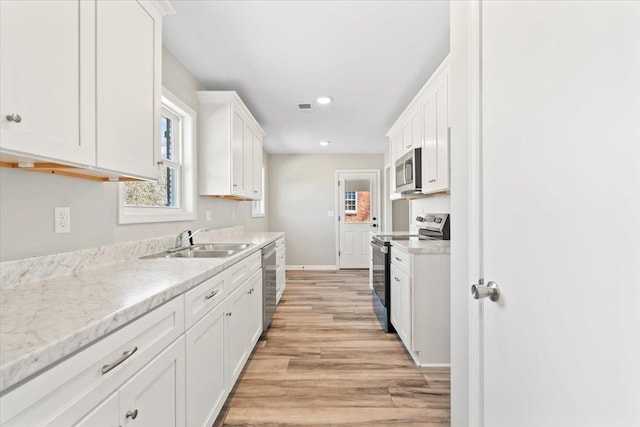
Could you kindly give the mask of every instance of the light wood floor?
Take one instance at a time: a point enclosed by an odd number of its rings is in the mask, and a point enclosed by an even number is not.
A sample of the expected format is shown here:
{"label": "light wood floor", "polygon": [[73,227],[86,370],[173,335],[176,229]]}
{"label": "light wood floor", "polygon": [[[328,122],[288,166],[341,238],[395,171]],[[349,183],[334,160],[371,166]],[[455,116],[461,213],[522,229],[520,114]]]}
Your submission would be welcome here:
{"label": "light wood floor", "polygon": [[287,271],[287,288],[265,339],[260,341],[214,426],[302,426],[306,425],[325,426],[450,426],[450,378],[448,369],[417,368],[395,334],[384,334],[371,308],[371,295],[368,285],[368,271]]}

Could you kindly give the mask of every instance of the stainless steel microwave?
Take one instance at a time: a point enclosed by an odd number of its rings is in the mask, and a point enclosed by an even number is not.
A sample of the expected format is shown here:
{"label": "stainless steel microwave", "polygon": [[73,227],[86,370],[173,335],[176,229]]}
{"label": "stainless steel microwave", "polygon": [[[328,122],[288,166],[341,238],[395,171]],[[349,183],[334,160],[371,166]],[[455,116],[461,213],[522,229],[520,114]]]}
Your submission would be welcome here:
{"label": "stainless steel microwave", "polygon": [[396,192],[406,194],[421,193],[422,187],[422,169],[421,162],[422,158],[421,154],[422,148],[415,148],[397,160],[395,165],[396,187]]}

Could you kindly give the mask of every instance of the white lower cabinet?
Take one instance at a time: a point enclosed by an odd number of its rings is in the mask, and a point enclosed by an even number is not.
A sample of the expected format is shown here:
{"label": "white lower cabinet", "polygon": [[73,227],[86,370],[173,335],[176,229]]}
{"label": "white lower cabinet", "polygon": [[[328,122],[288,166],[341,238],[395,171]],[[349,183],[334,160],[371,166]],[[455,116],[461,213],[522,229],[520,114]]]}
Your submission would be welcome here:
{"label": "white lower cabinet", "polygon": [[227,311],[225,314],[225,364],[227,365],[226,376],[229,389],[232,388],[240,374],[248,357],[248,353],[246,325],[246,291],[245,286],[241,286],[229,296],[227,303]]}
{"label": "white lower cabinet", "polygon": [[250,353],[262,334],[263,330],[263,303],[262,268],[253,274],[246,284],[246,320],[248,353]]}
{"label": "white lower cabinet", "polygon": [[100,404],[88,414],[75,424],[74,427],[119,427],[119,394],[116,392]]}
{"label": "white lower cabinet", "polygon": [[174,427],[185,426],[185,350],[184,337],[181,337],[165,350],[132,378],[120,389],[120,425],[124,427],[130,425],[145,427],[157,427],[161,426]]}
{"label": "white lower cabinet", "polygon": [[[185,426],[185,408],[184,367],[185,359],[184,338],[180,338],[171,345],[126,383],[116,392],[111,395],[78,421],[64,420],[71,425],[78,427],[117,427],[131,425],[147,427],[157,426],[176,427]],[[84,401],[80,401],[78,405],[83,405]],[[57,422],[55,424],[66,425]]]}
{"label": "white lower cabinet", "polygon": [[226,305],[221,305],[211,311],[192,328],[186,334],[186,350],[187,358],[186,373],[187,395],[187,425],[195,427],[210,427],[214,422],[224,403],[228,393],[225,383],[225,364],[224,351],[225,345],[224,338]]}
{"label": "white lower cabinet", "polygon": [[282,297],[286,287],[286,275],[285,271],[286,261],[286,254],[285,239],[281,238],[276,241],[276,302],[279,303]]}
{"label": "white lower cabinet", "polygon": [[391,264],[390,272],[391,308],[390,312],[391,322],[395,328],[399,336],[404,343],[411,343],[411,286],[410,277],[394,264]]}
{"label": "white lower cabinet", "polygon": [[450,312],[449,308],[450,296],[450,258],[449,254],[411,254],[400,250],[394,245],[391,249],[390,283],[391,293],[391,322],[395,328],[399,337],[418,366],[445,366],[450,364]]}

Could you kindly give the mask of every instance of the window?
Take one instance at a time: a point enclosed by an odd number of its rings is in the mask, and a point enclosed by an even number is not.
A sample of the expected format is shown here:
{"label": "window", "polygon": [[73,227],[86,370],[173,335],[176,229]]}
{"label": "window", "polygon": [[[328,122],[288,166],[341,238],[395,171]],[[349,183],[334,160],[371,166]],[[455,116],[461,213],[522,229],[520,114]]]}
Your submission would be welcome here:
{"label": "window", "polygon": [[120,184],[119,195],[119,224],[133,223],[196,220],[195,201],[195,112],[172,93],[164,89],[162,101],[160,139],[161,145],[159,166],[161,175],[157,182],[128,182]]}
{"label": "window", "polygon": [[251,206],[251,217],[265,217],[265,201],[266,197],[265,188],[265,170],[263,165],[261,170],[262,172],[262,199],[260,200],[252,201]]}
{"label": "window", "polygon": [[353,191],[346,191],[344,200],[345,204],[345,214],[353,214],[357,213],[357,192]]}

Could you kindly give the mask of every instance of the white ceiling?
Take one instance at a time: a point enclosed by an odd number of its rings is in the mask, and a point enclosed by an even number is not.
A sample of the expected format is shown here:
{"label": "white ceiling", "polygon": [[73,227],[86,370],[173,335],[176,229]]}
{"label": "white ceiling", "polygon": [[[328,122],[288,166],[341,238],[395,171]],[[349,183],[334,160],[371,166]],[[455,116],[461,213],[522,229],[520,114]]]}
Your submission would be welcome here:
{"label": "white ceiling", "polygon": [[[208,90],[236,90],[267,133],[264,140],[265,149],[271,153],[383,153],[388,145],[385,133],[449,51],[449,1],[195,1],[173,0],[177,14],[164,19],[163,43]],[[297,103],[314,103],[314,113],[304,114],[297,112]],[[335,98],[329,106],[319,106],[314,99],[322,94]],[[328,147],[319,146],[320,139],[332,141]]]}

